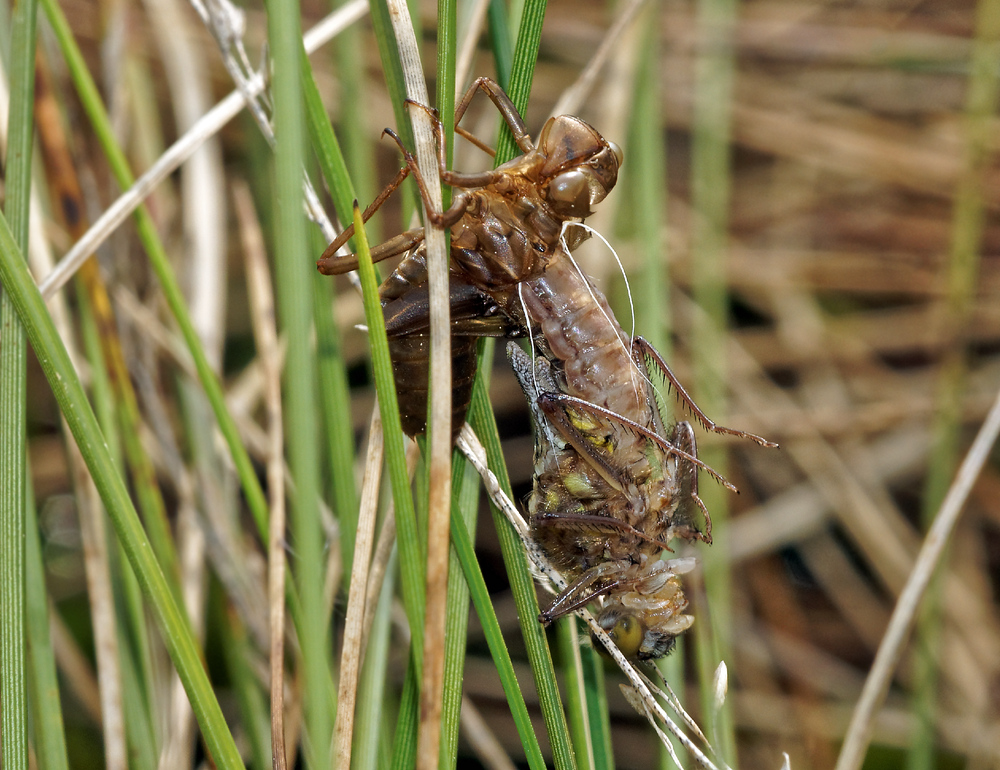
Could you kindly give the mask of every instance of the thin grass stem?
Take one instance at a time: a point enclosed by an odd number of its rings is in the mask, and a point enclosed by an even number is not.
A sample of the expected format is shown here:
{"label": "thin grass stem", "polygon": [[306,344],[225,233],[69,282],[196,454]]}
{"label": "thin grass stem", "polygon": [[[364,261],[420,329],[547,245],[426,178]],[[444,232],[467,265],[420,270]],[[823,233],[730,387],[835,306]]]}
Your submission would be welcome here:
{"label": "thin grass stem", "polygon": [[[3,705],[0,721],[4,767],[19,770],[28,768],[27,682],[25,664],[26,619],[24,606],[26,569],[25,540],[27,491],[26,344],[25,334],[5,281],[0,281],[0,457],[0,701]],[[13,258],[22,260],[27,250],[31,181],[32,137],[32,116],[37,8],[35,0],[15,4],[11,16],[11,99],[4,167],[6,178],[4,211],[12,229],[12,236],[21,253]]]}

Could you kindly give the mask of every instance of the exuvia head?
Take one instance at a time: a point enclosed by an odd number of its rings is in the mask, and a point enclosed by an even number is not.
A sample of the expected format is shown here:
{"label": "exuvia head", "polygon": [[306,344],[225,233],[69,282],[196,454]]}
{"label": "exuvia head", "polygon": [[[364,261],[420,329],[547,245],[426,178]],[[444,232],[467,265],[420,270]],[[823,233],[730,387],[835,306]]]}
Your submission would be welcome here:
{"label": "exuvia head", "polygon": [[[596,622],[605,630],[622,653],[630,660],[648,660],[663,657],[673,649],[676,637],[692,626],[694,617],[682,613],[688,603],[680,584],[677,573],[689,570],[688,559],[679,559],[674,562],[659,562],[655,571],[636,585],[637,590],[612,594],[606,597],[604,605],[597,615]],[[591,637],[599,651],[607,652],[599,641]]]}
{"label": "exuvia head", "polygon": [[[670,653],[676,644],[676,637],[693,624],[693,617],[689,615],[677,615],[665,623],[649,624],[649,619],[637,613],[628,612],[619,605],[612,605],[605,608],[597,617],[598,624],[606,631],[613,642],[627,659],[641,661],[658,659]],[[592,632],[591,640],[597,650],[602,654],[607,655],[607,650]]]}
{"label": "exuvia head", "polygon": [[565,115],[548,119],[539,137],[537,150],[545,159],[540,171],[541,181],[547,185],[546,194],[548,202],[555,212],[562,217],[582,219],[590,215],[594,206],[606,197],[615,184],[623,156],[617,144],[608,141],[587,123],[573,116]]}

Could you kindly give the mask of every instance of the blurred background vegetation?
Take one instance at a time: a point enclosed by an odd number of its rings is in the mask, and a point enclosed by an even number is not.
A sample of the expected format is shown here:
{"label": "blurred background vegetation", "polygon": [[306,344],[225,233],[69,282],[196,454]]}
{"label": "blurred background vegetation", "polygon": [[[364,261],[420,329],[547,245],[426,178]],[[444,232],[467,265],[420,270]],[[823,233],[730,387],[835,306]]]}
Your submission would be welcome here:
{"label": "blurred background vegetation", "polygon": [[[729,665],[729,711],[710,736],[733,766],[778,768],[786,751],[794,768],[833,768],[852,709],[923,536],[1000,384],[1000,180],[996,102],[1000,57],[1000,3],[926,0],[601,3],[590,0],[549,1],[525,118],[534,136],[551,111],[577,113],[625,149],[620,185],[589,222],[614,244],[630,282],[637,332],[653,340],[714,420],[777,440],[780,451],[698,434],[705,457],[741,489],[737,498],[701,482],[716,523],[714,547],[695,551],[706,567],[688,582],[698,633],[671,660],[674,688],[707,731],[706,682],[720,657]],[[188,167],[151,191],[146,224],[124,223],[54,304],[118,465],[122,465],[174,591],[190,608],[213,688],[242,756],[255,768],[268,764],[266,546],[246,476],[242,488],[149,253],[148,227],[160,241],[260,483],[268,460],[267,364],[254,323],[270,311],[247,292],[252,250],[278,272],[288,259],[275,202],[274,155],[245,111],[225,126]],[[29,355],[26,393],[32,519],[27,521],[29,605],[48,614],[65,743],[70,767],[185,767],[205,762],[205,751],[141,593],[67,442],[58,407],[37,361]],[[37,101],[34,186],[39,208],[31,248],[62,255],[115,200],[124,186],[75,79],[84,66],[107,106],[109,126],[136,176],[234,86],[215,41],[190,6],[177,0],[59,0],[82,59],[73,64],[44,4],[39,13]],[[978,479],[875,726],[866,768],[983,768],[1000,766],[1000,475],[994,460]],[[328,613],[325,672],[338,667],[363,461],[374,395],[361,299],[346,279],[315,279],[311,298],[334,323],[315,322],[320,507],[312,545],[290,537],[290,579],[310,559]],[[379,135],[397,116],[372,20],[367,15],[308,60],[362,206],[399,168],[399,152]],[[441,766],[528,766],[476,612],[457,610],[470,621],[463,635],[462,710],[448,719],[460,736]],[[407,656],[408,631],[400,600],[386,590],[372,629],[359,698],[355,766],[389,767]],[[545,757],[550,754],[495,527],[473,496],[483,512],[475,533],[478,559]],[[578,753],[579,767],[668,767],[655,734],[618,691],[619,672],[609,667],[596,686],[607,692],[612,752]],[[531,489],[532,439],[524,398],[498,348],[489,389],[516,502]],[[497,76],[497,39],[513,47],[519,6],[458,4],[458,47],[471,34],[477,43],[458,93],[477,75]],[[286,726],[290,751],[308,725],[310,669],[292,633],[286,647]],[[628,330],[631,311],[623,279],[604,246],[589,242],[580,255]],[[410,227],[413,191],[404,191],[371,221],[371,243]],[[434,4],[413,2],[431,94],[438,35]],[[263,57],[268,24],[260,4],[246,7],[245,45],[254,67]],[[478,99],[462,124],[495,146],[496,114]],[[101,340],[117,336],[136,401],[128,404]],[[607,58],[564,108],[562,100],[606,41]],[[481,152],[456,141],[456,169],[488,167]],[[0,29],[12,100],[19,98],[11,35]],[[309,270],[326,243],[311,224],[301,259]],[[40,744],[41,714],[32,715],[37,766],[60,766]],[[300,6],[306,30],[331,8],[308,0]],[[332,676],[319,692],[331,726],[337,689]],[[47,120],[64,128],[64,147],[43,127]],[[566,646],[553,648],[558,668],[570,665]]]}

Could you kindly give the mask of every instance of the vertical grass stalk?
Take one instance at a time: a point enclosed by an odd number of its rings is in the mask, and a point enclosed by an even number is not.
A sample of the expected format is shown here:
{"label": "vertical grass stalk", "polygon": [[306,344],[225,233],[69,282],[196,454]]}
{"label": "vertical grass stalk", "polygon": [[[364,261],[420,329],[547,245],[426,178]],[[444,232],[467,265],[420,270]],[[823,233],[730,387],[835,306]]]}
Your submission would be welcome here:
{"label": "vertical grass stalk", "polygon": [[[25,538],[27,493],[26,436],[26,343],[25,334],[4,282],[0,289],[0,700],[3,704],[1,722],[3,767],[20,770],[28,766],[27,695],[25,661]],[[35,0],[23,0],[15,4],[11,16],[11,99],[5,160],[6,184],[5,214],[11,225],[15,241],[22,254],[26,252],[28,239],[28,221],[31,181],[33,87],[37,4]]]}
{"label": "vertical grass stalk", "polygon": [[[986,202],[986,174],[994,153],[992,139],[1000,89],[1000,1],[980,0],[977,9],[975,40],[972,48],[966,97],[964,157],[953,208],[951,238],[942,312],[945,344],[939,376],[930,455],[921,512],[924,526],[931,525],[952,482],[959,458],[963,395],[965,391],[966,355],[965,335],[970,333],[980,259]],[[935,723],[940,646],[940,586],[942,575],[938,575],[931,587],[919,620],[914,668],[913,712],[917,720],[907,760],[908,770],[929,770],[936,766],[935,748],[936,732]]]}
{"label": "vertical grass stalk", "polygon": [[305,741],[307,765],[322,767],[331,732],[329,638],[323,591],[324,539],[319,517],[319,464],[315,359],[311,346],[313,266],[306,247],[306,232],[302,206],[302,183],[304,124],[300,69],[301,27],[298,3],[293,0],[270,0],[267,6],[268,40],[273,62],[272,94],[274,101],[276,222],[275,226],[276,280],[279,318],[287,343],[284,382],[284,413],[288,462],[295,489],[290,518],[296,557],[294,572],[302,609],[299,632],[304,688]]}
{"label": "vertical grass stalk", "polygon": [[[693,296],[703,312],[695,321],[692,336],[695,394],[701,408],[715,419],[720,419],[725,409],[725,332],[727,325],[726,269],[728,241],[728,211],[730,187],[730,132],[731,96],[735,65],[731,39],[737,5],[736,0],[698,0],[697,36],[698,44],[694,92],[692,152],[692,194],[693,222],[691,268]],[[714,701],[713,674],[718,661],[732,659],[730,573],[724,550],[706,549],[703,553],[707,607],[701,607],[694,631],[705,724],[716,737],[716,749],[724,760],[735,767],[735,742],[730,709],[725,705],[717,711]],[[712,514],[716,541],[725,543],[728,503],[723,489],[716,484],[702,486],[701,496]],[[705,451],[701,458],[724,475],[726,458],[723,451]]]}

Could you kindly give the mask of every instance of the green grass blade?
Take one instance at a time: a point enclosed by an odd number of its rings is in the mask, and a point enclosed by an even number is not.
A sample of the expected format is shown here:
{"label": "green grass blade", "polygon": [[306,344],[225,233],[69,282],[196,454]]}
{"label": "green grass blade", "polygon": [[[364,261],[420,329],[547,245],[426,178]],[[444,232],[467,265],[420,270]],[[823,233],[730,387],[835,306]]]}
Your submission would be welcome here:
{"label": "green grass blade", "polygon": [[[344,202],[348,207],[341,221],[347,223],[351,217],[349,207],[354,197],[366,202],[374,199],[378,192],[378,166],[375,149],[375,139],[371,136],[365,113],[361,110],[347,109],[340,113],[338,125],[344,148],[348,169],[357,194]],[[366,60],[364,47],[367,43],[366,30],[356,26],[346,30],[333,41],[335,60],[342,97],[341,103],[347,105],[364,104],[366,97]],[[377,219],[366,224],[371,242],[378,243],[382,241],[381,219]]]}
{"label": "green grass blade", "polygon": [[[439,769],[446,770],[455,766],[458,743],[469,615],[470,589],[463,576],[457,556],[453,549],[449,555],[447,591],[444,671],[442,697],[441,739],[439,757]],[[478,508],[479,476],[460,453],[454,452],[452,460],[452,486],[451,515],[452,527],[457,516],[474,535]]]}
{"label": "green grass blade", "polygon": [[581,651],[584,677],[584,685],[593,752],[595,770],[614,770],[614,755],[611,736],[611,730],[604,670],[604,660],[592,645],[584,647]]}
{"label": "green grass blade", "polygon": [[[950,253],[944,282],[945,304],[944,328],[956,336],[971,332],[979,276],[987,198],[986,169],[990,167],[991,144],[1000,88],[1000,1],[980,0],[977,7],[976,38],[972,49],[965,109],[965,142],[963,164],[952,212]],[[960,458],[963,411],[968,365],[968,349],[959,338],[945,351],[939,373],[927,475],[921,506],[921,520],[926,528],[932,524],[951,485]],[[919,617],[916,635],[912,708],[917,724],[907,758],[908,770],[930,770],[937,765],[935,746],[937,740],[936,717],[939,707],[938,679],[940,670],[942,609],[941,604],[942,574],[932,582]]]}
{"label": "green grass blade", "polygon": [[150,703],[154,698],[145,686],[149,679],[143,682],[139,675],[148,676],[148,672],[136,662],[136,655],[146,659],[151,648],[146,644],[138,647],[139,651],[134,655],[125,633],[118,632],[119,660],[122,682],[122,706],[128,720],[126,727],[130,767],[136,770],[155,770],[158,765],[158,756],[161,748],[156,731],[154,729]]}
{"label": "green grass blade", "polygon": [[595,766],[592,751],[592,737],[590,733],[589,715],[584,688],[584,680],[576,617],[571,615],[560,619],[556,626],[557,642],[561,658],[565,684],[567,721],[576,755],[578,767],[582,770],[593,770]]}
{"label": "green grass blade", "polygon": [[276,263],[275,279],[279,318],[287,346],[283,382],[283,414],[289,468],[295,491],[290,510],[290,524],[296,556],[293,569],[301,608],[298,627],[304,688],[305,756],[308,767],[321,767],[330,741],[333,721],[328,691],[331,685],[329,632],[323,589],[325,565],[323,532],[319,508],[319,435],[317,422],[316,372],[311,339],[314,268],[307,247],[305,218],[302,209],[302,173],[304,158],[304,113],[302,93],[302,49],[299,7],[295,0],[271,0],[267,5],[268,41],[273,61],[272,89],[275,142],[275,186],[274,190]]}
{"label": "green grass blade", "polygon": [[357,197],[339,141],[327,115],[304,48],[301,51],[302,83],[306,121],[311,143],[332,196],[337,215],[342,223],[350,223],[352,215],[352,203]]}
{"label": "green grass blade", "polygon": [[452,533],[453,547],[466,580],[506,697],[529,765],[534,770],[542,770],[545,764],[516,675],[493,608],[481,569],[475,555],[471,536],[459,514],[452,512]]}
{"label": "green grass blade", "polygon": [[243,727],[247,735],[252,766],[265,768],[271,765],[271,745],[269,707],[267,696],[258,679],[251,663],[254,649],[247,636],[246,629],[237,614],[227,607],[220,592],[216,589],[212,594],[213,608],[210,617],[216,620],[227,671],[232,684]]}
{"label": "green grass blade", "polygon": [[29,487],[26,529],[26,615],[28,680],[34,745],[40,770],[69,770],[62,712],[54,655],[49,632],[49,606],[45,582],[45,574],[32,494]]}
{"label": "green grass blade", "polygon": [[355,720],[355,732],[351,766],[357,770],[372,770],[384,766],[380,761],[380,744],[383,740],[386,723],[386,683],[391,645],[391,616],[396,569],[396,558],[394,554],[389,560],[374,619],[369,634],[359,686]]}
{"label": "green grass blade", "polygon": [[85,460],[128,558],[161,626],[166,646],[186,690],[203,734],[208,752],[218,766],[224,768],[243,768],[241,760],[209,682],[186,617],[178,607],[154,556],[123,481],[116,471],[93,412],[41,296],[28,271],[5,218],[0,217],[0,280],[13,302],[44,373]]}
{"label": "green grass blade", "polygon": [[[730,191],[730,140],[731,96],[734,67],[732,28],[737,11],[734,0],[700,0],[698,7],[698,39],[703,42],[697,57],[692,149],[692,201],[695,214],[691,254],[693,296],[704,312],[693,326],[692,343],[696,399],[703,410],[715,419],[722,419],[725,408],[725,338],[728,314],[725,275],[728,241],[728,211]],[[695,638],[700,687],[706,725],[717,737],[716,749],[722,759],[736,767],[735,740],[732,716],[728,702],[716,711],[713,682],[714,671],[720,660],[732,661],[730,566],[722,549],[704,549],[703,557],[707,606],[696,608]],[[716,541],[725,543],[729,503],[724,489],[715,483],[702,487],[701,497],[712,514]],[[724,475],[727,467],[724,450],[707,450],[701,459]]]}
{"label": "green grass blade", "polygon": [[394,113],[397,132],[406,147],[414,147],[413,134],[405,105],[406,92],[402,67],[396,45],[395,37],[385,0],[376,0],[370,4],[371,17],[383,70],[383,74]]}
{"label": "green grass blade", "polygon": [[[340,333],[334,320],[335,282],[313,271],[314,315],[317,343],[316,355],[320,386],[319,394],[324,416],[324,434],[327,450],[334,511],[340,523],[340,542],[344,574],[351,574],[359,503],[353,468],[355,454],[347,373],[341,353]],[[327,116],[307,58],[302,50],[302,81],[307,124],[311,143],[333,199],[340,222],[350,221],[355,193],[339,143]],[[315,236],[309,240],[313,244],[312,253],[318,256],[325,246]]]}
{"label": "green grass blade", "polygon": [[635,296],[636,323],[642,334],[669,361],[671,354],[670,329],[669,252],[663,229],[663,219],[668,210],[666,190],[667,180],[667,163],[664,126],[662,122],[659,31],[660,5],[650,4],[637,22],[644,25],[646,32],[641,38],[628,143],[629,153],[622,170],[627,203],[634,223],[634,231],[642,257],[643,268],[642,279],[633,288],[641,292]]}
{"label": "green grass blade", "polygon": [[488,28],[497,76],[497,82],[509,93],[510,78],[513,62],[513,48],[506,7],[504,0],[490,0],[488,11]]}
{"label": "green grass blade", "polygon": [[[513,57],[513,62],[510,81],[505,90],[522,116],[526,114],[529,96],[531,89],[541,36],[541,32],[547,4],[546,0],[529,0],[524,7]],[[504,125],[499,136],[496,158],[496,166],[514,157],[519,151],[509,128]]]}
{"label": "green grass blade", "polygon": [[[25,660],[25,536],[27,499],[26,424],[26,348],[25,335],[8,291],[0,287],[0,701],[2,705],[2,754],[4,766],[16,770],[28,767],[27,691]],[[28,240],[28,217],[31,185],[32,119],[37,2],[25,0],[15,5],[11,17],[11,88],[7,155],[4,161],[6,188],[5,212],[11,224],[14,239],[22,252],[26,251]]]}
{"label": "green grass blade", "polygon": [[409,770],[415,766],[417,747],[417,722],[419,714],[419,675],[416,662],[419,659],[411,646],[400,704],[392,750],[392,770]]}

